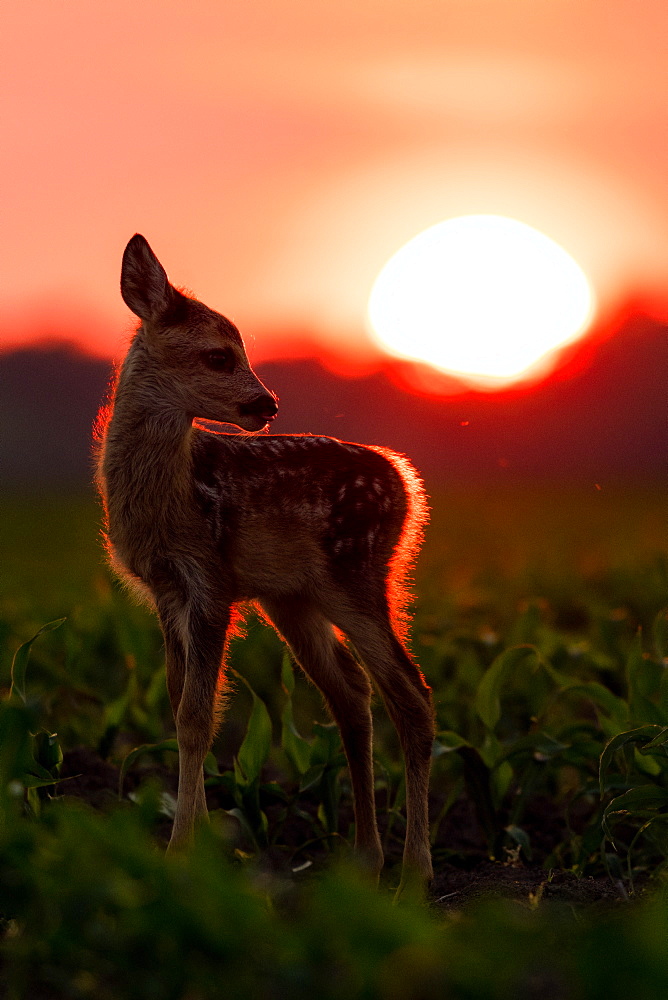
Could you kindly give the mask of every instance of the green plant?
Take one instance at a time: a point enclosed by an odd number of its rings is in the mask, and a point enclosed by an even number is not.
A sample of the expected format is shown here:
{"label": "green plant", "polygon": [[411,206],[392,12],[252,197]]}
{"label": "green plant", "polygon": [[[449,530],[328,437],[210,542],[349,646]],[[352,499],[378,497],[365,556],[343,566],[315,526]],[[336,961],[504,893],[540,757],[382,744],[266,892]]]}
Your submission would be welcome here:
{"label": "green plant", "polygon": [[38,814],[40,810],[40,798],[38,790],[54,785],[59,781],[58,774],[63,754],[56,734],[42,728],[32,732],[37,723],[37,707],[29,702],[26,691],[26,673],[31,647],[39,636],[59,627],[66,619],[57,619],[43,626],[16,650],[11,667],[11,683],[7,697],[0,704],[0,809],[6,810],[11,800],[23,795],[26,803],[34,814]]}
{"label": "green plant", "polygon": [[[209,752],[204,764],[206,788],[223,790],[234,801],[232,807],[223,811],[239,823],[247,847],[256,853],[277,842],[288,818],[298,814],[310,831],[303,844],[292,850],[296,855],[311,843],[325,842],[338,835],[339,773],[346,766],[337,726],[313,722],[313,737],[308,740],[299,734],[294,721],[293,695],[295,688],[294,673],[289,655],[284,652],[281,666],[281,683],[284,699],[281,715],[281,733],[280,748],[296,780],[291,785],[262,780],[264,770],[272,756],[272,724],[268,708],[246,679],[235,670],[230,671],[251,697],[251,708],[240,745],[231,769],[220,771],[214,755]],[[132,749],[123,760],[119,775],[119,794],[121,798],[128,770],[144,756],[162,757],[166,753],[179,752],[176,739],[167,739],[151,744],[143,744]],[[316,816],[309,815],[300,805],[300,797],[305,794],[317,802]],[[271,830],[265,809],[268,803],[279,803],[281,807]]]}
{"label": "green plant", "polygon": [[[3,504],[0,531],[6,534],[0,566],[0,651],[6,667],[0,704],[0,990],[13,1000],[28,996],[190,1000],[225,995],[374,998],[443,995],[459,1000],[553,995],[596,1000],[665,993],[667,908],[666,689],[668,564],[662,554],[666,505],[651,488],[549,493],[525,486],[492,493],[451,487],[446,502],[434,497],[433,523],[420,566],[414,649],[433,689],[439,722],[432,777],[432,841],[437,881],[454,868],[474,880],[486,855],[545,870],[545,897],[462,907],[456,893],[430,912],[391,906],[384,892],[370,893],[327,852],[349,837],[350,791],[336,728],[322,723],[320,696],[297,676],[268,629],[254,623],[231,657],[265,710],[239,680],[222,738],[205,766],[214,819],[185,858],[165,859],[155,835],[164,833],[176,758],[164,681],[160,636],[154,619],[111,582],[100,561],[94,505],[74,498]],[[377,803],[389,863],[398,855],[402,837],[402,760],[392,729],[378,703],[374,710]],[[548,889],[564,870],[588,877],[582,885],[607,885],[606,872],[635,893],[635,902],[591,911],[553,908]],[[104,799],[100,813],[73,800],[73,793],[96,802],[85,780],[55,782],[59,748],[70,762],[83,749],[95,779],[98,748],[113,785],[123,767],[124,800]],[[67,614],[67,625],[33,639],[40,623]],[[453,918],[438,910],[442,904],[458,908]]]}

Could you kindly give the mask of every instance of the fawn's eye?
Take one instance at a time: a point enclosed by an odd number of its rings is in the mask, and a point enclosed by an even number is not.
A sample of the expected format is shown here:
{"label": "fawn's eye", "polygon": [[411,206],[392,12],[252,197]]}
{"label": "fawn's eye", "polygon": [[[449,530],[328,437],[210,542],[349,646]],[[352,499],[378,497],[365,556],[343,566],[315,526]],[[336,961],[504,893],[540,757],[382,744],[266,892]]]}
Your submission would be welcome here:
{"label": "fawn's eye", "polygon": [[220,372],[230,373],[234,370],[236,363],[236,358],[234,352],[230,349],[212,349],[202,353],[201,358],[205,365],[213,371]]}

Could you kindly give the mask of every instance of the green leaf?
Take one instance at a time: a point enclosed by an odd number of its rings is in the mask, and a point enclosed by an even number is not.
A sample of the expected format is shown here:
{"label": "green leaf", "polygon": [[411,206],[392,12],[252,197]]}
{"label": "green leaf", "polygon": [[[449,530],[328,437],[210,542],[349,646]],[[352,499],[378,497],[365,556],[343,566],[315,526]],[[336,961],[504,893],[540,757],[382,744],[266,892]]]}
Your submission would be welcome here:
{"label": "green leaf", "polygon": [[315,738],[311,746],[310,766],[330,765],[339,759],[341,745],[340,732],[336,723],[324,724],[315,722],[313,726]]}
{"label": "green leaf", "polygon": [[147,706],[150,708],[151,712],[156,712],[161,701],[166,695],[166,668],[164,664],[154,671],[147,689],[145,698]]}
{"label": "green leaf", "polygon": [[63,760],[63,753],[56,733],[50,733],[45,730],[41,730],[33,736],[34,744],[34,753],[36,761],[46,769],[51,775],[55,776]]}
{"label": "green leaf", "polygon": [[468,794],[474,805],[480,825],[486,837],[490,856],[494,857],[494,847],[498,828],[496,808],[492,799],[491,788],[491,771],[477,750],[469,745],[458,748],[457,752],[463,761],[464,769],[464,778]]}
{"label": "green leaf", "polygon": [[318,786],[322,789],[327,781],[336,779],[339,770],[347,765],[346,759],[341,747],[340,732],[336,724],[322,724],[317,722],[312,725],[315,737],[311,745],[311,752],[309,766],[300,783],[300,791],[306,791]]}
{"label": "green leaf", "polygon": [[289,795],[281,785],[276,782],[266,782],[261,785],[260,790],[262,794],[270,796],[287,805],[291,800]]}
{"label": "green leaf", "polygon": [[657,760],[652,754],[660,753],[662,756],[666,756],[662,750],[656,751],[650,751],[646,755],[644,747],[640,748],[636,746],[633,750],[633,764],[642,775],[647,775],[653,778],[657,778],[665,768],[665,762]]}
{"label": "green leaf", "polygon": [[625,701],[617,697],[607,688],[596,682],[585,682],[556,670],[543,660],[542,665],[548,675],[559,688],[559,693],[574,694],[580,695],[593,702],[596,707],[602,709],[611,724],[608,728],[619,731],[628,725],[628,707]]}
{"label": "green leaf", "polygon": [[532,645],[522,645],[505,650],[495,659],[481,679],[474,700],[474,709],[485,725],[489,730],[493,730],[498,723],[501,716],[501,705],[500,698],[501,692],[521,661],[529,654],[537,654],[537,650]]}
{"label": "green leaf", "polygon": [[230,795],[236,798],[237,784],[235,775],[233,771],[228,770],[222,773],[213,775],[206,777],[204,783],[206,788],[221,788]]}
{"label": "green leaf", "polygon": [[491,775],[491,787],[493,791],[495,801],[500,805],[508,791],[513,778],[513,771],[512,767],[508,761],[500,761],[493,769]]}
{"label": "green leaf", "polygon": [[459,777],[452,785],[448,794],[435,821],[432,823],[430,831],[430,843],[432,847],[436,844],[441,823],[455,803],[460,797],[464,789],[464,777]]}
{"label": "green leaf", "polygon": [[310,758],[309,765],[300,782],[300,793],[309,790],[314,791],[320,800],[318,816],[326,831],[333,834],[338,828],[338,807],[340,791],[338,780],[339,771],[347,764],[341,749],[340,731],[334,723],[326,725],[314,722],[313,729],[315,737],[310,747]]}
{"label": "green leaf", "polygon": [[437,732],[432,751],[432,757],[436,758],[452,752],[464,746],[470,746],[469,742],[457,733],[449,730]]}
{"label": "green leaf", "polygon": [[144,744],[135,748],[127,754],[122,763],[119,778],[119,798],[122,798],[123,792],[123,787],[126,774],[130,766],[141,756],[147,754],[154,754],[166,751],[171,751],[178,752],[178,740],[171,738],[152,744]]}
{"label": "green leaf", "polygon": [[555,738],[550,734],[544,731],[540,731],[527,734],[514,741],[511,747],[504,752],[502,759],[512,761],[517,757],[530,757],[541,763],[557,758],[572,747],[572,743],[567,743]]}
{"label": "green leaf", "polygon": [[568,689],[568,693],[581,694],[603,710],[615,727],[620,728],[628,724],[628,706],[624,700],[616,696],[606,687],[596,682],[589,682],[585,683],[572,683]]}
{"label": "green leaf", "polygon": [[222,810],[228,815],[236,819],[239,823],[243,832],[246,836],[256,851],[260,851],[260,847],[256,838],[255,832],[242,809],[236,807],[229,810]]}
{"label": "green leaf", "polygon": [[643,747],[639,748],[641,754],[651,753],[659,749],[665,754],[668,743],[668,727],[663,727],[659,733]]}
{"label": "green leaf", "polygon": [[663,733],[662,727],[655,725],[646,725],[619,734],[608,741],[601,755],[599,765],[599,787],[601,796],[605,795],[605,778],[615,753],[627,745],[636,743],[647,744]]}
{"label": "green leaf", "polygon": [[[52,772],[51,767],[55,770],[62,758],[56,735],[40,732],[35,738],[30,731],[33,720],[33,714],[15,699],[12,703],[8,699],[0,705],[0,795],[4,795],[10,781],[18,781],[27,789],[49,786],[68,779],[59,779]],[[41,751],[44,755],[45,762],[51,766],[47,768],[35,755]]]}
{"label": "green leaf", "polygon": [[209,750],[204,760],[204,765],[203,765],[205,774],[214,777],[220,776],[218,763],[213,753]]}
{"label": "green leaf", "polygon": [[319,786],[319,796],[321,800],[318,809],[318,818],[328,833],[335,833],[338,829],[338,809],[340,793],[340,788],[338,780],[338,769],[325,766]]}
{"label": "green leaf", "polygon": [[311,755],[311,744],[299,734],[294,723],[292,706],[289,701],[284,707],[281,718],[281,745],[292,765],[300,776],[305,774],[309,767]]}
{"label": "green leaf", "polygon": [[6,789],[8,783],[15,779],[22,780],[26,762],[32,760],[30,727],[33,719],[32,714],[23,706],[16,702],[12,703],[6,701],[0,705],[0,793]]}
{"label": "green leaf", "polygon": [[292,765],[300,776],[305,774],[309,767],[311,755],[311,744],[299,734],[294,722],[292,699],[292,694],[294,690],[294,676],[289,655],[285,653],[283,657],[282,668],[282,684],[287,697],[281,716],[281,745]]}
{"label": "green leaf", "polygon": [[105,728],[110,728],[117,730],[127,711],[130,699],[129,684],[123,694],[106,705],[103,716]]}
{"label": "green leaf", "polygon": [[21,780],[24,784],[28,784],[28,779],[37,779],[40,783],[51,784],[56,780],[54,776],[34,758],[24,760],[24,771],[21,776]]}
{"label": "green leaf", "polygon": [[41,778],[27,773],[23,775],[22,783],[26,789],[31,789],[49,786],[62,783],[70,780],[74,776],[69,776],[61,778],[57,778],[50,775],[44,778]]}
{"label": "green leaf", "polygon": [[272,730],[271,718],[263,701],[257,696],[248,682],[237,672],[233,671],[236,677],[245,685],[252,697],[252,708],[245,736],[235,760],[235,770],[239,784],[249,786],[257,782],[260,776],[261,770],[268,758],[271,750]]}
{"label": "green leaf", "polygon": [[510,825],[505,827],[505,831],[514,842],[521,847],[527,860],[530,861],[532,857],[532,852],[529,837],[525,830],[516,825]]}
{"label": "green leaf", "polygon": [[25,705],[26,700],[25,687],[26,670],[31,647],[35,640],[43,633],[54,630],[66,621],[66,617],[51,621],[41,627],[29,640],[25,642],[17,649],[12,662],[11,671],[11,683],[8,698],[18,697]]}
{"label": "green leaf", "polygon": [[633,812],[635,810],[643,810],[659,808],[663,806],[668,806],[668,790],[654,784],[642,784],[628,790],[611,800],[604,813],[619,811]]}
{"label": "green leaf", "polygon": [[640,724],[663,724],[667,721],[665,713],[652,699],[660,687],[663,671],[661,666],[643,654],[641,629],[638,630],[626,663],[626,670],[628,683],[630,715],[633,722]]}
{"label": "green leaf", "polygon": [[635,787],[614,798],[607,806],[603,813],[602,822],[603,829],[610,840],[614,842],[611,827],[613,822],[625,819],[630,816],[645,818],[653,811],[668,806],[668,791],[655,784],[644,784]]}

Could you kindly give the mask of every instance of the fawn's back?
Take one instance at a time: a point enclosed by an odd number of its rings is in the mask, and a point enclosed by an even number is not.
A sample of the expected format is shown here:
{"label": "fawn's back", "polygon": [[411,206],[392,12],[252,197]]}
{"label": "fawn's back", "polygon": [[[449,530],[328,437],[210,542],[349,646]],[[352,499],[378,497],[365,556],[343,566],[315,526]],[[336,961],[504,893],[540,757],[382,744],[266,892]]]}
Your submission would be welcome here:
{"label": "fawn's back", "polygon": [[396,557],[400,541],[403,563],[409,562],[419,543],[419,527],[424,515],[424,498],[417,476],[411,474],[406,462],[389,451],[308,435],[275,435],[256,437],[217,435],[201,431],[193,444],[193,474],[198,501],[222,561],[232,567],[237,600],[290,593],[321,597],[323,587],[362,585],[371,591],[384,590],[390,561]]}

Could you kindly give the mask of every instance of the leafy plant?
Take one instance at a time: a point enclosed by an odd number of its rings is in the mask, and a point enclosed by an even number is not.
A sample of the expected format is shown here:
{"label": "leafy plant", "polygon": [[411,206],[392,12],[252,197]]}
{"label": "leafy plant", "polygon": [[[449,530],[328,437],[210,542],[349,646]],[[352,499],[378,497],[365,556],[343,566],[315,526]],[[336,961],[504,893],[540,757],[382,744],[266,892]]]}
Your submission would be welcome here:
{"label": "leafy plant", "polygon": [[[601,914],[552,910],[546,895],[480,906],[454,917],[390,905],[383,891],[370,893],[331,858],[315,877],[312,863],[349,836],[350,792],[337,727],[319,723],[320,697],[296,679],[290,659],[258,624],[231,654],[243,677],[228,712],[229,724],[204,769],[214,819],[185,858],[165,858],[153,840],[158,822],[170,809],[176,742],[171,738],[161,643],[156,621],[111,582],[100,562],[94,505],[77,500],[17,506],[21,545],[7,532],[0,569],[0,637],[6,669],[0,715],[0,991],[12,1000],[27,996],[210,1000],[224,987],[228,996],[353,997],[387,1000],[411,996],[487,997],[570,995],[599,999],[665,993],[668,902],[661,887],[667,877],[668,613],[660,611],[668,591],[668,563],[660,551],[665,533],[665,506],[649,488],[595,494],[540,491],[524,485],[521,490],[450,490],[446,503],[434,496],[433,526],[421,560],[414,634],[415,653],[433,689],[439,722],[433,765],[431,834],[437,879],[445,877],[444,861],[474,873],[485,854],[515,864],[623,880],[639,901]],[[404,840],[403,766],[395,734],[381,708],[374,717],[377,804],[389,862]],[[95,801],[84,780],[57,784],[61,747],[67,764],[78,754],[115,780],[120,767],[124,802],[106,801],[103,814],[76,803],[70,789]],[[43,636],[37,624],[65,615],[68,625]],[[15,654],[15,635],[33,635]]]}
{"label": "leafy plant", "polygon": [[66,619],[57,619],[43,626],[16,650],[11,667],[11,683],[7,697],[0,705],[0,801],[6,810],[8,801],[23,794],[28,805],[36,815],[40,810],[40,798],[37,790],[54,785],[59,781],[58,774],[63,757],[57,734],[41,729],[33,733],[37,715],[35,707],[29,703],[26,690],[26,673],[31,647],[39,636],[59,627]]}
{"label": "leafy plant", "polygon": [[[241,743],[231,769],[220,771],[214,755],[209,752],[204,764],[206,788],[224,790],[234,801],[234,806],[223,811],[238,822],[249,847],[258,852],[276,840],[289,816],[297,813],[313,830],[306,842],[317,842],[338,834],[339,773],[346,763],[340,744],[338,728],[334,725],[313,724],[313,737],[309,741],[300,735],[294,722],[293,696],[295,687],[294,675],[290,658],[286,651],[282,657],[281,674],[282,687],[285,698],[281,714],[281,748],[298,779],[291,794],[278,783],[262,781],[263,771],[272,756],[272,723],[267,707],[245,678],[236,671],[230,671],[251,696],[251,709]],[[119,773],[119,793],[121,797],[129,769],[141,758],[147,756],[162,757],[165,753],[178,752],[177,739],[166,739],[156,743],[138,745],[125,756]],[[318,801],[317,816],[321,831],[314,826],[314,818],[299,806],[299,797],[305,793]],[[279,802],[283,807],[276,820],[276,829],[271,832],[265,808],[267,802]]]}

